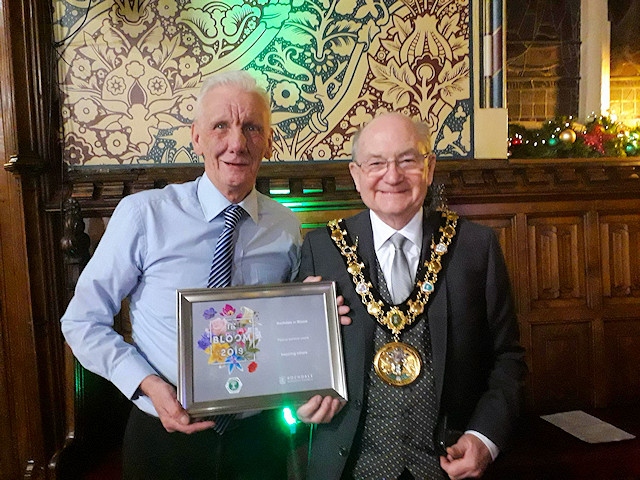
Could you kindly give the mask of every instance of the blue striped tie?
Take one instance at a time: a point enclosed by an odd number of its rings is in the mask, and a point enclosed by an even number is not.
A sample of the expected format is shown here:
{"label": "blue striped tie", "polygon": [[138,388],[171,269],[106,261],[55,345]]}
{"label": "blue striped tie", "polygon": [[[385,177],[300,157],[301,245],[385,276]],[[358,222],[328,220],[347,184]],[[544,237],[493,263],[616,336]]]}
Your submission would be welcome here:
{"label": "blue striped tie", "polygon": [[225,220],[224,228],[218,239],[215,250],[207,287],[212,288],[228,287],[231,283],[231,278],[232,264],[234,249],[234,233],[236,225],[244,213],[244,209],[238,205],[230,204],[223,212]]}
{"label": "blue striped tie", "polygon": [[[208,288],[220,288],[229,286],[231,283],[231,277],[234,248],[234,232],[237,224],[244,212],[243,208],[235,204],[230,204],[223,212],[225,220],[224,228],[218,239],[215,250],[208,282]],[[213,428],[217,433],[222,434],[235,416],[235,414],[225,414],[212,417],[215,424]]]}

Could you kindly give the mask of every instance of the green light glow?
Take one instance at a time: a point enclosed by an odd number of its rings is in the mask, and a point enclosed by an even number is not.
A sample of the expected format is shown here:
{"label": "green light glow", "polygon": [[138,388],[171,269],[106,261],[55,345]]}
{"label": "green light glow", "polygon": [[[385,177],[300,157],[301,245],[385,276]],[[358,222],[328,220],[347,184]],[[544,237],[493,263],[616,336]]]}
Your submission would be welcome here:
{"label": "green light glow", "polygon": [[292,197],[280,198],[274,197],[273,199],[295,212],[320,211],[359,209],[364,208],[361,199],[345,200],[318,200],[317,197],[314,199],[308,199],[301,197]]}
{"label": "green light glow", "polygon": [[285,407],[283,410],[283,417],[288,426],[294,425],[298,422],[297,421],[289,407]]}
{"label": "green light glow", "polygon": [[290,190],[286,188],[280,188],[282,189],[273,188],[275,189],[270,189],[270,195],[288,195],[290,192]]}
{"label": "green light glow", "polygon": [[326,222],[321,222],[323,223],[301,223],[303,224],[301,226],[302,230],[309,230],[327,226],[326,225]]}

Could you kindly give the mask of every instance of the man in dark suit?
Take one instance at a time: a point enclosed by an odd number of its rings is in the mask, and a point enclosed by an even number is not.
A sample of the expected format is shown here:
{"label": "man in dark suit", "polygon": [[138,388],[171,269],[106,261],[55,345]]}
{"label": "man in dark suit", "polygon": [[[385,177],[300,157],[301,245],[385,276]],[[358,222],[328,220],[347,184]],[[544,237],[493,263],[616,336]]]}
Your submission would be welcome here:
{"label": "man in dark suit", "polygon": [[308,480],[477,478],[507,445],[519,411],[525,367],[504,259],[492,229],[457,218],[456,213],[431,208],[424,203],[434,175],[435,157],[431,152],[428,127],[398,113],[387,113],[373,120],[355,137],[350,172],[368,210],[342,222],[330,222],[327,228],[310,232],[304,240],[300,275],[318,275],[327,280],[335,280],[351,311],[352,324],[342,327],[349,400],[340,410],[334,403],[318,398],[297,410],[301,420],[317,424],[312,434]]}

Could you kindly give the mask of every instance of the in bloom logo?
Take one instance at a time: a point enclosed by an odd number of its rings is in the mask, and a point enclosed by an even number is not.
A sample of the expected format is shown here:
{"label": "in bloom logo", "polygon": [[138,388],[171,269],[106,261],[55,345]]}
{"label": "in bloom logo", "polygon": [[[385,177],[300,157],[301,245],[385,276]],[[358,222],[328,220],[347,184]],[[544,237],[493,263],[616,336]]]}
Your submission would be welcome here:
{"label": "in bloom logo", "polygon": [[213,306],[204,311],[203,316],[209,323],[198,341],[198,347],[210,356],[207,363],[217,365],[227,365],[230,374],[234,369],[244,371],[243,364],[248,363],[248,372],[253,373],[257,368],[256,354],[260,351],[257,347],[260,340],[260,332],[257,326],[258,313],[244,306],[237,309],[232,305],[227,304],[218,312]]}

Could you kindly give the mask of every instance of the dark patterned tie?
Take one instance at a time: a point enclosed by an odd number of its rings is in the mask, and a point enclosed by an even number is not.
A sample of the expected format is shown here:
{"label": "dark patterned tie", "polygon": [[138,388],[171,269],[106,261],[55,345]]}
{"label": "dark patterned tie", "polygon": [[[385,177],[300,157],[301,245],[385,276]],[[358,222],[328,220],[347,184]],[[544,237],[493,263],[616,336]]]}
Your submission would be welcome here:
{"label": "dark patterned tie", "polygon": [[[244,213],[244,209],[237,204],[230,204],[223,212],[225,221],[224,228],[217,241],[208,282],[208,288],[220,288],[229,286],[231,283],[232,264],[234,251],[234,234],[236,225]],[[217,415],[212,418],[216,425],[213,428],[217,433],[222,434],[236,415],[227,413],[226,415]]]}

